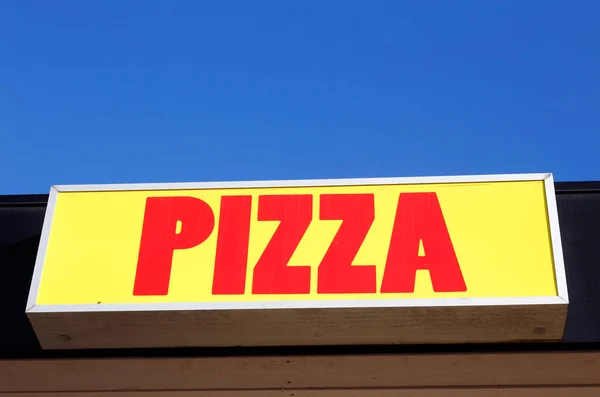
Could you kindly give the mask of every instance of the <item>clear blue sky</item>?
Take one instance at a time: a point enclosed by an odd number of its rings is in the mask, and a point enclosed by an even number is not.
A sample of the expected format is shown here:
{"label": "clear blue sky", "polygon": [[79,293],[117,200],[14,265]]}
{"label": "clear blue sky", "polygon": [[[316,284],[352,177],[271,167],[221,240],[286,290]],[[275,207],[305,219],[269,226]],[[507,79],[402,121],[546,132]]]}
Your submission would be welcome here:
{"label": "clear blue sky", "polygon": [[0,2],[0,194],[45,193],[51,184],[195,181],[403,176],[538,172],[554,172],[557,180],[600,180],[600,1],[513,0],[509,1],[294,0],[142,1],[40,1],[8,0]]}

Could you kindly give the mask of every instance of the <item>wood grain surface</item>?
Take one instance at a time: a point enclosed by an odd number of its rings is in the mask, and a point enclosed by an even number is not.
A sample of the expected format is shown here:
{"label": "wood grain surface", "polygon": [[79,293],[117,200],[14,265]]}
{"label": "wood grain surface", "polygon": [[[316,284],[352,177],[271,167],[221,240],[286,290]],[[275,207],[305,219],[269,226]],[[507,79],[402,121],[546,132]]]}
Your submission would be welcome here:
{"label": "wood grain surface", "polygon": [[65,392],[86,391],[223,390],[389,388],[491,387],[590,386],[600,385],[600,352],[537,353],[444,354],[406,354],[307,356],[263,356],[182,358],[77,359],[17,360],[0,360],[0,392]]}
{"label": "wood grain surface", "polygon": [[28,314],[43,349],[178,347],[203,346],[270,346],[327,345],[418,344],[489,343],[537,341],[558,341],[562,339],[566,320],[567,304],[540,305],[432,307],[313,309],[231,310],[173,312],[169,311],[36,313]]}

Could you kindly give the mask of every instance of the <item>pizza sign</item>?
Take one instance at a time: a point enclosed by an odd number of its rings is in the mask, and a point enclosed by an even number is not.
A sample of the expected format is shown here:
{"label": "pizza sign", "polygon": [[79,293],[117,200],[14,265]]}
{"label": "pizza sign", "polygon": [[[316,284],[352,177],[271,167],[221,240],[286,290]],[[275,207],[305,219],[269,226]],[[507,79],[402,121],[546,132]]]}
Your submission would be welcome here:
{"label": "pizza sign", "polygon": [[547,175],[512,176],[228,183],[72,186],[53,187],[29,305],[41,310],[45,307],[109,305],[202,304],[246,303],[258,307],[274,307],[284,301],[302,308],[303,302],[388,302],[402,305],[421,300],[458,299],[464,300],[515,297],[555,297],[561,294],[562,265],[557,237],[556,215]]}

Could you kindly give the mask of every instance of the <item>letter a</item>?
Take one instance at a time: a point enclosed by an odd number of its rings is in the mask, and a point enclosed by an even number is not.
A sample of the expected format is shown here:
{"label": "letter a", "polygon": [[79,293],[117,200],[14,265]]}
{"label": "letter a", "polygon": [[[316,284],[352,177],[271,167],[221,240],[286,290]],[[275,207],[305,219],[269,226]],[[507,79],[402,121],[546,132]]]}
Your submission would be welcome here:
{"label": "letter a", "polygon": [[[432,285],[435,292],[463,292],[467,290],[465,283],[444,218],[437,195],[433,193],[402,193],[399,198],[396,216],[381,288],[381,293],[409,293],[414,292],[416,276],[416,271],[423,269],[429,270]],[[419,245],[421,241],[423,245],[425,256],[419,256]]]}

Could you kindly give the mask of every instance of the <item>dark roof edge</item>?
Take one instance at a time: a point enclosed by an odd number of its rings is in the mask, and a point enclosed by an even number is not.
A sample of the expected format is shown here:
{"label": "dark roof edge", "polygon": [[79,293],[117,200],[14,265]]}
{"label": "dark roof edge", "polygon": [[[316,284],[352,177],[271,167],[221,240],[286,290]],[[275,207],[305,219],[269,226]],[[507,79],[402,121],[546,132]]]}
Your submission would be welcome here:
{"label": "dark roof edge", "polygon": [[0,207],[15,206],[44,206],[47,204],[49,196],[48,194],[28,194],[24,195],[0,195]]}
{"label": "dark roof edge", "polygon": [[555,189],[557,193],[570,193],[593,192],[600,192],[600,181],[585,181],[581,182],[555,182]]}
{"label": "dark roof edge", "polygon": [[[24,194],[22,195],[0,195],[0,206],[42,206],[47,204],[49,194]],[[570,193],[593,192],[600,192],[600,181],[584,181],[580,182],[555,182],[555,188],[557,193]]]}

